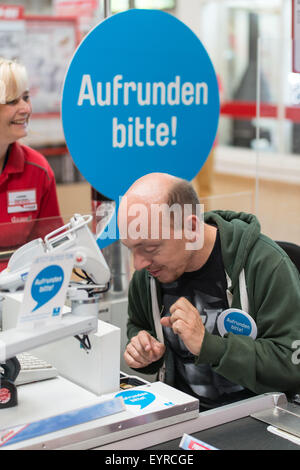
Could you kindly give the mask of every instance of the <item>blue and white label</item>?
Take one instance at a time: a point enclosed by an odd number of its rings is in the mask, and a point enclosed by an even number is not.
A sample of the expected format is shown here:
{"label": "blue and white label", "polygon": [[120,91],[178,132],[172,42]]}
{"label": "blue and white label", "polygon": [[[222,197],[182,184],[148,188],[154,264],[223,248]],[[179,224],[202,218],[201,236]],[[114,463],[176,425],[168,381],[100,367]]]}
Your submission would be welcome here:
{"label": "blue and white label", "polygon": [[158,394],[150,392],[146,390],[135,388],[137,389],[133,389],[124,391],[118,393],[115,397],[122,397],[126,406],[128,406],[133,413],[138,415],[141,414],[148,413],[171,407],[175,405],[175,403],[169,400]]}
{"label": "blue and white label", "polygon": [[231,308],[224,311],[220,314],[218,318],[217,323],[218,330],[221,336],[223,336],[228,333],[231,333],[241,335],[248,336],[255,339],[257,335],[257,327],[255,322],[251,316],[247,313],[242,310],[238,309]]}
{"label": "blue and white label", "polygon": [[150,392],[142,390],[130,390],[122,392],[121,392],[116,395],[116,397],[122,397],[124,401],[125,405],[134,406],[139,406],[141,410],[149,406],[155,399],[156,398],[154,394]]}
{"label": "blue and white label", "polygon": [[[35,278],[31,286],[31,294],[32,298],[36,301],[36,305],[32,311],[34,311],[41,307],[52,299],[58,293],[62,286],[64,281],[64,271],[61,266],[53,264],[53,265],[48,266],[40,271]],[[56,307],[54,310],[58,309]]]}
{"label": "blue and white label", "polygon": [[61,253],[59,254],[43,255],[34,260],[31,267],[26,280],[24,292],[24,296],[19,317],[18,325],[33,323],[36,321],[52,318],[60,318],[61,316],[71,275],[74,262],[74,253]]}
{"label": "blue and white label", "polygon": [[219,94],[217,78],[211,61],[202,43],[186,25],[171,15],[162,11],[133,9],[110,17],[95,27],[84,39],[74,54],[65,79],[62,101],[62,120],[66,143],[76,166],[90,184],[101,193],[115,201],[119,199],[136,179],[150,172],[166,172],[190,180],[199,172],[212,147],[216,134],[219,116]]}

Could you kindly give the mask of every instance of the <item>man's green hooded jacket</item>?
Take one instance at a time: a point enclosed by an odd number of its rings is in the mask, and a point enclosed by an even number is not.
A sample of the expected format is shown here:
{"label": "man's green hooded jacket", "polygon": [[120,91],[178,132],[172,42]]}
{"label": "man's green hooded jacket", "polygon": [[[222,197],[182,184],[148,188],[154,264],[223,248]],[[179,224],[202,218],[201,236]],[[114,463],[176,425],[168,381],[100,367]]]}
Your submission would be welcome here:
{"label": "man's green hooded jacket", "polygon": [[[300,276],[295,266],[283,250],[274,241],[260,233],[260,225],[256,217],[250,214],[227,211],[214,211],[205,214],[205,223],[216,225],[219,230],[224,268],[231,281],[232,307],[241,309],[239,281],[240,273],[244,268],[249,308],[249,313],[257,324],[257,336],[255,340],[247,336],[229,333],[223,337],[206,332],[199,356],[195,356],[195,364],[210,364],[213,370],[232,382],[240,385],[258,394],[271,391],[300,393]],[[156,338],[156,334],[153,320],[149,273],[144,269],[134,273],[129,289],[128,326],[127,331],[129,340],[141,330],[146,330]],[[165,380],[168,384],[173,385],[175,371],[171,352],[168,348],[162,359],[140,370],[140,372],[153,374],[158,371],[165,360],[166,372]],[[162,307],[160,284],[156,281],[159,308]]]}

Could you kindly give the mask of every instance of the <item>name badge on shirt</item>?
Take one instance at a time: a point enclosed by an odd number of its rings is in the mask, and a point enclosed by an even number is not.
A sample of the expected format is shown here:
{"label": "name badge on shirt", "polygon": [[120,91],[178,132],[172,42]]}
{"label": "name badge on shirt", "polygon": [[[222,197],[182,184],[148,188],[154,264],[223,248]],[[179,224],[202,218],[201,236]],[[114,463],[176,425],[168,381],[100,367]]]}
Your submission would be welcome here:
{"label": "name badge on shirt", "polygon": [[16,213],[29,211],[33,211],[37,210],[36,191],[35,189],[28,190],[12,191],[8,192],[8,200],[7,213]]}
{"label": "name badge on shirt", "polygon": [[257,335],[257,327],[255,322],[251,316],[247,313],[239,309],[231,308],[222,312],[219,316],[217,320],[217,324],[218,330],[221,336],[223,336],[229,332],[240,335],[249,336],[255,339]]}

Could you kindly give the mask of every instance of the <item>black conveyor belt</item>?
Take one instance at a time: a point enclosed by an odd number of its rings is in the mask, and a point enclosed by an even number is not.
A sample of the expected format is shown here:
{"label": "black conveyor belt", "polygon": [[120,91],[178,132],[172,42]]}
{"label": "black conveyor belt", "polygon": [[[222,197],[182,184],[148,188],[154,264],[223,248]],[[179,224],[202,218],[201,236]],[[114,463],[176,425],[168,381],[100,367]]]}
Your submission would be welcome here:
{"label": "black conveyor belt", "polygon": [[[266,430],[268,425],[249,416],[237,420],[198,432],[191,434],[196,438],[205,442],[221,450],[300,450],[300,446],[278,436]],[[179,445],[181,439],[175,439],[173,440],[150,447],[146,450],[162,450],[166,451],[175,450],[180,450]]]}

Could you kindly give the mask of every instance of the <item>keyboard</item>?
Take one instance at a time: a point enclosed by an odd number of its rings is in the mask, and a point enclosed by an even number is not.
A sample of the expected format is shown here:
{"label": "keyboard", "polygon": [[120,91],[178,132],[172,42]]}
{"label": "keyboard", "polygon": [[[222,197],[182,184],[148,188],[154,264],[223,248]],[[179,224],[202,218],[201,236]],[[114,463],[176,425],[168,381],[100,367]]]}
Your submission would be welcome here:
{"label": "keyboard", "polygon": [[21,366],[20,372],[15,382],[16,385],[21,385],[29,383],[36,382],[53,378],[57,377],[58,373],[58,370],[50,364],[45,361],[38,358],[29,353],[25,352],[17,356]]}

